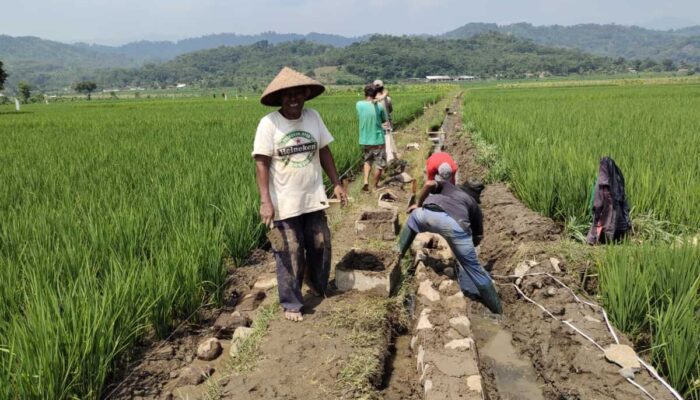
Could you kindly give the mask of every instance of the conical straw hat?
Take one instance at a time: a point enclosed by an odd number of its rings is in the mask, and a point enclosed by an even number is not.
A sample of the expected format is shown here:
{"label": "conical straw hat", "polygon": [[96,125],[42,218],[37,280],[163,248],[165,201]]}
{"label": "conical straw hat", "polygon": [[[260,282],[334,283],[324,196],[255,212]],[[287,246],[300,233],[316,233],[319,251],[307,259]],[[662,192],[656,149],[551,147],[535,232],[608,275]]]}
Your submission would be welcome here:
{"label": "conical straw hat", "polygon": [[263,105],[272,106],[281,106],[281,101],[280,92],[285,89],[296,87],[309,87],[310,93],[306,100],[312,99],[324,92],[325,88],[322,84],[313,79],[306,76],[288,67],[284,67],[270,83],[263,93],[260,100]]}

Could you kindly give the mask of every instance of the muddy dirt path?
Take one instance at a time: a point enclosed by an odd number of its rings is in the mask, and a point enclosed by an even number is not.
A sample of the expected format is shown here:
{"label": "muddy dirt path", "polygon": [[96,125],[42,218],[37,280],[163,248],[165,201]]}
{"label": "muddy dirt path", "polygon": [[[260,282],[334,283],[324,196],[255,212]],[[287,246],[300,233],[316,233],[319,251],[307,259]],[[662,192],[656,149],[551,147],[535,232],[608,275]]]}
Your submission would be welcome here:
{"label": "muddy dirt path", "polygon": [[[371,296],[362,293],[333,291],[324,299],[305,293],[304,322],[294,323],[282,319],[277,299],[273,256],[267,251],[257,250],[244,268],[232,268],[229,287],[225,290],[226,304],[220,308],[204,308],[198,322],[185,325],[168,341],[143,344],[143,351],[136,364],[124,372],[125,378],[110,397],[120,399],[251,399],[382,398],[381,391],[390,381],[401,382],[397,399],[418,399],[423,391],[413,378],[414,372],[407,367],[403,379],[401,369],[394,374],[384,366],[402,363],[402,352],[391,352],[395,345],[402,348],[405,338],[396,339],[397,317],[403,308],[399,297],[386,298]],[[378,209],[378,194],[390,192],[397,207],[403,210],[413,194],[412,185],[393,182],[376,192],[366,193],[361,191],[361,178],[350,185],[351,205],[343,210],[333,207],[327,213],[332,235],[333,267],[352,249],[367,249],[373,251],[392,251],[394,240],[362,240],[356,233],[355,222],[363,211]],[[396,133],[401,152],[407,140],[422,136],[427,122],[443,110],[449,100],[445,100],[425,110],[425,114]],[[422,163],[408,165],[406,172],[412,175],[421,175]],[[203,342],[216,337],[219,345],[202,347]],[[425,158],[424,149],[406,157]]]}
{"label": "muddy dirt path", "polygon": [[[589,267],[586,256],[592,249],[571,243],[561,238],[561,226],[525,207],[503,183],[489,184],[481,195],[481,203],[484,215],[485,237],[480,247],[480,259],[497,279],[499,292],[504,303],[504,319],[498,323],[488,320],[483,322],[483,307],[471,307],[471,313],[488,397],[492,399],[523,399],[540,398],[538,393],[523,391],[518,393],[503,382],[521,379],[530,380],[535,379],[545,399],[642,399],[648,397],[618,374],[620,367],[607,361],[600,350],[568,326],[546,314],[535,305],[524,300],[514,287],[512,278],[497,278],[515,274],[518,264],[529,273],[550,273],[580,295],[581,274]],[[526,295],[552,312],[557,319],[570,322],[603,347],[614,343],[601,314],[592,308],[578,303],[571,292],[546,275],[524,277],[519,285]],[[447,140],[448,151],[454,155],[461,169],[471,176],[484,177],[486,170],[475,162],[476,149],[472,145],[460,122],[456,122],[454,133]],[[512,372],[506,358],[500,358],[499,353],[514,352],[528,361],[536,373],[536,377],[510,376]],[[636,372],[635,381],[647,390],[657,399],[672,399],[671,394],[645,371]],[[622,334],[616,331],[623,344],[629,344]]]}
{"label": "muddy dirt path", "polygon": [[[454,259],[442,249],[426,242],[415,276],[407,277],[399,294],[389,298],[370,296],[361,292],[334,292],[322,299],[306,294],[304,322],[292,323],[281,319],[276,296],[274,263],[270,252],[256,250],[245,267],[233,268],[223,307],[203,309],[198,322],[186,325],[166,342],[146,343],[135,367],[124,368],[126,378],[110,398],[124,399],[330,399],[343,398],[390,399],[642,399],[646,397],[618,373],[619,367],[606,361],[600,350],[560,321],[568,321],[604,347],[614,343],[599,312],[577,302],[573,294],[547,275],[525,276],[519,285],[523,293],[552,312],[551,316],[522,298],[509,277],[519,265],[530,273],[549,273],[578,293],[589,249],[561,239],[561,226],[529,210],[513,196],[505,184],[488,184],[481,197],[486,231],[480,250],[480,260],[495,276],[504,307],[504,317],[494,317],[479,303],[464,299],[454,281]],[[409,174],[420,178],[431,143],[425,130],[428,121],[449,106],[451,111],[442,127],[445,136],[444,149],[456,157],[462,179],[469,176],[484,177],[486,170],[474,162],[476,152],[462,127],[461,98],[450,96],[395,135]],[[394,240],[364,240],[358,237],[354,223],[365,210],[378,210],[378,194],[391,192],[402,223],[406,219],[402,211],[413,193],[411,184],[393,183],[376,193],[362,193],[360,181],[350,185],[351,206],[342,210],[332,208],[327,211],[333,239],[333,266],[354,249],[379,252],[392,250]],[[656,399],[671,399],[670,395],[644,371],[636,373],[635,381],[645,387]],[[452,319],[468,314],[471,327],[459,333]],[[446,351],[448,344],[457,342],[468,349]],[[214,336],[221,347],[201,345]],[[418,143],[419,150],[407,151],[407,143]],[[426,320],[432,328],[420,328]],[[441,300],[430,300],[431,292]],[[623,343],[629,342],[618,332]]]}

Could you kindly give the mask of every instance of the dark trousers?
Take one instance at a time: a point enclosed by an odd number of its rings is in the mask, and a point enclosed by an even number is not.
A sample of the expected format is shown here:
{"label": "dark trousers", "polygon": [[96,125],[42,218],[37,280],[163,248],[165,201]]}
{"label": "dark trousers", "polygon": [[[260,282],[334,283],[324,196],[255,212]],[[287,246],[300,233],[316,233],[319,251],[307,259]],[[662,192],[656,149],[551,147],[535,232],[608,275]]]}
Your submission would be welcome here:
{"label": "dark trousers", "polygon": [[301,289],[305,273],[308,274],[307,282],[315,292],[321,295],[325,294],[329,278],[331,263],[331,247],[330,232],[324,211],[318,211],[274,222],[274,227],[279,233],[278,240],[273,241],[272,245],[276,261],[276,269],[280,304],[286,311],[300,311],[303,305]]}

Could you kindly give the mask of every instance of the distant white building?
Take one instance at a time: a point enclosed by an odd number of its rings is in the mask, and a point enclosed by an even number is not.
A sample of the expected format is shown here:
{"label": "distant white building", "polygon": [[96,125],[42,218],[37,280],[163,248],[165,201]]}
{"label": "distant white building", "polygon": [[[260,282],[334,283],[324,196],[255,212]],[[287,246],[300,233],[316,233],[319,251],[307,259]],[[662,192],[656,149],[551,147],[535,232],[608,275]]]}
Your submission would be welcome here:
{"label": "distant white building", "polygon": [[187,85],[183,83],[178,83],[177,85],[176,83],[176,88],[178,89],[185,88]]}
{"label": "distant white building", "polygon": [[467,75],[461,75],[454,78],[455,81],[469,81],[476,80],[476,78],[475,76]]}
{"label": "distant white building", "polygon": [[426,76],[426,81],[429,82],[447,82],[452,80],[453,79],[449,76],[445,75],[437,75],[433,76]]}

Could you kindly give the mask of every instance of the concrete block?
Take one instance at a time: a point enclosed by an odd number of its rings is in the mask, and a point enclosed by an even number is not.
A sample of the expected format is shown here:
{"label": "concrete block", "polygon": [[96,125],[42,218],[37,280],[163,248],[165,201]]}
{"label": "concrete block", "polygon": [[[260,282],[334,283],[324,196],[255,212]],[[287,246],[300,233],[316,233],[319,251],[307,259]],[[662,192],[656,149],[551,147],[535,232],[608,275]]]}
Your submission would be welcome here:
{"label": "concrete block", "polygon": [[398,255],[390,251],[363,251],[356,249],[351,249],[336,266],[336,270],[335,279],[337,288],[341,291],[356,290],[386,297],[390,296],[400,280],[401,272],[398,260]]}
{"label": "concrete block", "polygon": [[366,211],[362,212],[355,224],[356,235],[362,239],[387,240],[394,240],[399,231],[398,211],[396,209],[392,210],[384,209],[386,210]]}

